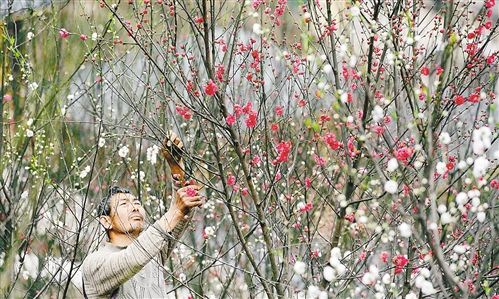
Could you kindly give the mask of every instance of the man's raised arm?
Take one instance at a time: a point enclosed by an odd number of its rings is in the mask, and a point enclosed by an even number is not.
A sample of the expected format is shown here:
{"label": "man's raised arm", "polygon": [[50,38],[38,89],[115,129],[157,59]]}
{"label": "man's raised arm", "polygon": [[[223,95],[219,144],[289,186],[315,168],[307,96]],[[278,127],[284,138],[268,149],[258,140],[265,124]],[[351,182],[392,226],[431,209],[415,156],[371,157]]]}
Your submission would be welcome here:
{"label": "man's raised arm", "polygon": [[118,252],[110,253],[109,252],[103,253],[98,252],[87,257],[83,263],[82,268],[83,280],[87,296],[101,296],[110,294],[121,285],[142,269],[152,258],[156,257],[165,246],[169,244],[170,232],[173,232],[178,224],[184,220],[184,215],[177,209],[170,209],[167,213],[142,233],[125,249]]}

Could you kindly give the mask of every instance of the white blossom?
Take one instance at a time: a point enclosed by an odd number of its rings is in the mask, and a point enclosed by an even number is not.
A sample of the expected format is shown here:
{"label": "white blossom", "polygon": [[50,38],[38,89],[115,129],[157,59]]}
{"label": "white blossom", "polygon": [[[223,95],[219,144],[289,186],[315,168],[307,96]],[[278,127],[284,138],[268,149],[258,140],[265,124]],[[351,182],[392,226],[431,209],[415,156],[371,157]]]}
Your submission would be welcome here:
{"label": "white blossom", "polygon": [[254,25],[253,23],[253,32],[258,35],[261,35],[263,32],[261,28],[261,25],[259,23],[255,23]]}
{"label": "white blossom", "polygon": [[332,66],[329,64],[325,64],[323,67],[322,71],[326,74],[327,74],[331,73],[332,69]]}
{"label": "white blossom", "polygon": [[90,171],[91,170],[90,166],[86,166],[80,173],[79,175],[81,179],[85,178]]}
{"label": "white blossom", "polygon": [[473,131],[472,140],[472,144],[473,152],[477,155],[483,155],[488,148],[490,148],[491,144],[491,138],[492,134],[490,128],[486,127],[482,127],[478,129]]}
{"label": "white blossom", "polygon": [[337,247],[333,247],[335,248],[332,248],[330,254],[332,259],[334,257],[336,259],[341,259],[341,249]]}
{"label": "white blossom", "polygon": [[405,297],[405,299],[418,299],[418,297],[415,293],[412,292],[408,293]]}
{"label": "white blossom", "polygon": [[430,281],[424,280],[422,283],[422,285],[421,290],[424,295],[431,295],[435,293],[436,293],[436,291],[433,286],[433,285]]}
{"label": "white blossom", "polygon": [[446,132],[442,132],[439,137],[439,139],[440,143],[446,145],[450,143],[451,139],[450,134]]}
{"label": "white blossom", "polygon": [[396,170],[397,169],[399,165],[396,158],[392,158],[388,161],[387,166],[387,170],[388,172],[392,172]]}
{"label": "white blossom", "polygon": [[26,135],[29,139],[30,138],[34,136],[34,132],[32,130],[28,129],[26,131]]}
{"label": "white blossom", "polygon": [[447,210],[447,209],[446,205],[442,204],[440,204],[437,209],[438,213],[441,214],[445,213]]}
{"label": "white blossom", "polygon": [[458,254],[464,254],[466,251],[466,247],[462,245],[456,245],[455,247],[454,245],[453,251],[457,253]]}
{"label": "white blossom", "polygon": [[350,12],[352,17],[358,17],[360,14],[360,10],[359,6],[355,5],[351,7]]}
{"label": "white blossom", "polygon": [[382,282],[385,284],[390,284],[391,282],[391,278],[390,274],[386,273],[382,278]]}
{"label": "white blossom", "polygon": [[440,161],[439,161],[436,166],[436,172],[440,175],[442,175],[446,173],[447,169],[446,164],[444,162]]}
{"label": "white blossom", "polygon": [[321,291],[318,298],[321,299],[328,299],[329,297],[327,292],[325,291]]}
{"label": "white blossom", "polygon": [[486,216],[485,212],[481,211],[482,212],[478,212],[477,215],[477,220],[481,223],[483,223],[485,221],[486,217]]}
{"label": "white blossom", "polygon": [[374,122],[377,122],[381,121],[384,117],[384,113],[383,108],[378,105],[376,105],[373,110],[372,113],[372,118]]}
{"label": "white blossom", "polygon": [[390,181],[385,182],[384,186],[384,190],[387,192],[391,194],[393,194],[397,193],[398,185],[398,183],[392,180],[388,180]]}
{"label": "white blossom", "polygon": [[456,203],[459,205],[463,205],[467,202],[468,198],[468,196],[465,192],[461,192],[457,194],[456,199]]}
{"label": "white blossom", "polygon": [[98,143],[98,147],[104,147],[104,146],[106,142],[106,140],[102,137],[100,137]]}
{"label": "white blossom", "polygon": [[336,272],[332,267],[328,266],[327,266],[325,267],[324,268],[323,275],[325,280],[330,282],[336,279]]}
{"label": "white blossom", "polygon": [[446,212],[441,215],[441,223],[444,225],[454,222],[454,220],[450,213],[448,212]]}
{"label": "white blossom", "polygon": [[32,91],[36,90],[38,88],[38,84],[35,82],[33,82],[29,84],[28,87],[29,90]]}
{"label": "white blossom", "polygon": [[153,145],[153,146],[148,148],[146,152],[146,157],[147,161],[150,161],[152,165],[155,165],[157,162],[157,155],[159,152],[159,148],[157,145]]}
{"label": "white blossom", "polygon": [[27,40],[31,41],[33,39],[34,35],[34,33],[30,31],[30,32],[27,33]]}
{"label": "white blossom", "polygon": [[429,278],[431,274],[430,270],[427,268],[421,268],[419,273],[425,278]]}
{"label": "white blossom", "polygon": [[98,36],[97,32],[93,32],[95,33],[92,33],[91,37],[92,41],[96,41],[98,37]]}
{"label": "white blossom", "polygon": [[411,225],[404,222],[398,226],[398,228],[402,237],[407,238],[409,238],[412,234],[412,229]]}
{"label": "white blossom", "polygon": [[473,174],[475,178],[479,178],[485,175],[486,172],[490,164],[489,160],[484,156],[480,156],[474,161],[473,168]]}
{"label": "white blossom", "polygon": [[305,263],[301,261],[296,261],[296,262],[293,267],[294,270],[297,274],[302,275],[306,272],[306,263]]}
{"label": "white blossom", "polygon": [[375,265],[371,265],[369,268],[369,271],[365,273],[364,274],[361,280],[363,284],[370,285],[371,285],[375,284],[378,278],[379,271]]}
{"label": "white blossom", "polygon": [[119,156],[123,158],[127,157],[128,153],[129,153],[129,149],[128,146],[124,145],[126,146],[121,147],[119,151],[118,152]]}
{"label": "white blossom", "polygon": [[312,299],[318,298],[321,293],[320,289],[316,286],[315,285],[311,285],[308,287],[307,294],[307,298],[314,298]]}

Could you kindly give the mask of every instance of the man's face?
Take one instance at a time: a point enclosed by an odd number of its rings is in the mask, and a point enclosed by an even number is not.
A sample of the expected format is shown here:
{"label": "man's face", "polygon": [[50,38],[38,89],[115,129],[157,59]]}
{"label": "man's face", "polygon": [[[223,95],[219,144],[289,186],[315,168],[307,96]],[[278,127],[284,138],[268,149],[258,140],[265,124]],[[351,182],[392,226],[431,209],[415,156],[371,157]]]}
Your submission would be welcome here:
{"label": "man's face", "polygon": [[111,201],[110,219],[112,226],[111,230],[115,232],[137,235],[142,231],[145,220],[145,211],[141,203],[134,195],[125,193],[119,193],[112,196],[110,200]]}

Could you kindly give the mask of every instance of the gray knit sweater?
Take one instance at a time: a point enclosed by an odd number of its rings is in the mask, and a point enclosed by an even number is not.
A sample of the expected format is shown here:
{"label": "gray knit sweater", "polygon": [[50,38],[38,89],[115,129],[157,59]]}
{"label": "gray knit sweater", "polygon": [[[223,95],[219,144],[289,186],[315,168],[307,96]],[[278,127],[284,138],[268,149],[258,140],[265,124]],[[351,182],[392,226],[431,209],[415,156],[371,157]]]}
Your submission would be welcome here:
{"label": "gray knit sweater", "polygon": [[107,243],[97,251],[87,256],[82,265],[82,273],[85,292],[88,298],[165,298],[167,293],[163,268],[177,241],[183,233],[192,216],[192,211],[190,216],[178,223],[170,234],[157,222],[150,226],[144,231],[128,247],[120,247]]}

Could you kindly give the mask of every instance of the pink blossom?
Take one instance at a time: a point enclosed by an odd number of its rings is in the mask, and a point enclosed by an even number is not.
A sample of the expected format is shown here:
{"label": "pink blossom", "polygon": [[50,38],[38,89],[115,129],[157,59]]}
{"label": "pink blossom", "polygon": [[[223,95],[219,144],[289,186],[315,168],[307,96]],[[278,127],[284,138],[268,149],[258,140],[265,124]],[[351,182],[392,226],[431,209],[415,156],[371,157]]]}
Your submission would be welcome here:
{"label": "pink blossom", "polygon": [[232,186],[236,183],[236,179],[235,176],[231,175],[230,174],[227,178],[227,185]]}
{"label": "pink blossom", "polygon": [[274,110],[277,116],[282,116],[283,114],[283,107],[281,106],[276,106]]}
{"label": "pink blossom", "polygon": [[188,196],[191,197],[197,196],[198,194],[197,190],[195,190],[195,189],[191,187],[187,187],[185,191]]}
{"label": "pink blossom", "polygon": [[217,68],[216,75],[218,81],[221,82],[223,81],[223,77],[225,70],[224,66],[223,65],[219,65]]}
{"label": "pink blossom", "polygon": [[386,251],[382,251],[384,252],[381,252],[380,256],[381,260],[385,263],[388,261],[389,253]]}
{"label": "pink blossom", "polygon": [[250,165],[256,166],[258,166],[256,167],[260,166],[261,162],[261,158],[257,155],[253,156],[253,157],[250,163],[252,164]]}
{"label": "pink blossom", "polygon": [[236,119],[236,117],[234,115],[228,114],[226,118],[226,121],[227,125],[231,126],[235,123]]}
{"label": "pink blossom", "polygon": [[252,0],[252,5],[253,9],[257,10],[259,7],[263,2],[263,0]]}
{"label": "pink blossom", "polygon": [[306,178],[305,179],[305,185],[306,189],[309,189],[311,187],[312,183],[311,179],[308,177]]}
{"label": "pink blossom", "polygon": [[215,94],[218,90],[218,86],[210,79],[206,85],[204,86],[204,90],[207,95],[211,96],[215,95]]}
{"label": "pink blossom", "polygon": [[80,36],[80,40],[84,41],[88,39],[88,36],[84,34],[81,34]]}
{"label": "pink blossom", "polygon": [[313,208],[313,204],[311,203],[307,203],[298,210],[302,213],[303,213],[311,211]]}
{"label": "pink blossom", "polygon": [[64,39],[68,37],[69,37],[70,33],[64,28],[61,28],[59,31],[59,36]]}

